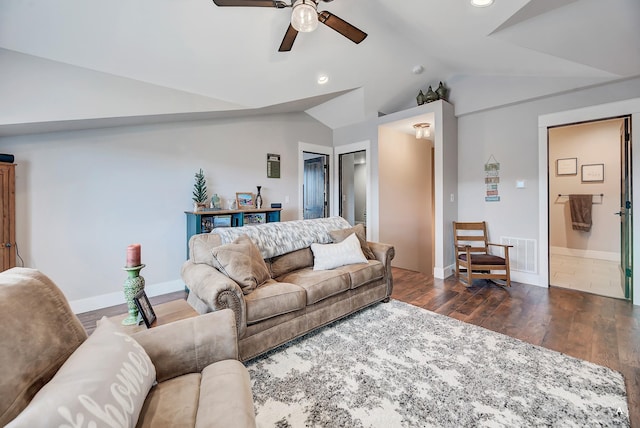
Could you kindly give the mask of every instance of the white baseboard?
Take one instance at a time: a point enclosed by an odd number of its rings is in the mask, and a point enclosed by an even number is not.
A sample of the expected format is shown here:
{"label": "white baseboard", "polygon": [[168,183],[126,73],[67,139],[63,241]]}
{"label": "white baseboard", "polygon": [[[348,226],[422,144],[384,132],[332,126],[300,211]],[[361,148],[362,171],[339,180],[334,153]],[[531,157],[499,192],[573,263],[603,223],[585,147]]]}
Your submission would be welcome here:
{"label": "white baseboard", "polygon": [[[125,303],[124,290],[72,301],[69,302],[72,310],[75,314],[100,309]],[[166,282],[149,285],[145,285],[145,293],[150,297],[169,293],[184,290],[184,282],[181,280],[175,280]]]}
{"label": "white baseboard", "polygon": [[616,262],[620,262],[621,256],[619,252],[610,252],[590,250],[585,250],[550,246],[549,251],[550,255],[561,255],[587,258],[603,260]]}
{"label": "white baseboard", "polygon": [[455,264],[453,264],[443,268],[434,267],[434,271],[433,272],[434,278],[441,279],[445,279],[453,275],[454,274]]}
{"label": "white baseboard", "polygon": [[[511,281],[525,284],[538,286],[543,287],[548,287],[543,283],[541,283],[539,275],[523,272],[511,270]],[[455,270],[455,266],[453,265],[448,268],[452,271],[449,276],[453,275]],[[434,275],[435,277],[435,270]]]}
{"label": "white baseboard", "polygon": [[539,274],[534,274],[523,272],[511,270],[511,280],[519,283],[538,286],[543,287],[548,287],[542,283],[541,283]]}

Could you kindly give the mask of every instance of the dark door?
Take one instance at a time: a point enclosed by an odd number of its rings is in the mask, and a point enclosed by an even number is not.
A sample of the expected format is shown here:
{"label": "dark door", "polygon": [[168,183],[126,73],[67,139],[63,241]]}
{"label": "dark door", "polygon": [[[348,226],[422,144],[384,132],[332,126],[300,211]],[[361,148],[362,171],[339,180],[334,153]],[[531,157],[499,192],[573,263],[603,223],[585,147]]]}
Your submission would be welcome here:
{"label": "dark door", "polygon": [[621,283],[626,300],[631,298],[633,242],[632,229],[632,180],[630,126],[629,117],[625,118],[620,130],[621,156],[621,196],[620,211],[616,214],[620,215],[621,227]]}
{"label": "dark door", "polygon": [[319,156],[304,161],[304,176],[303,199],[304,206],[303,209],[303,219],[309,219],[326,217],[328,205],[327,201],[328,187],[328,164],[326,155],[317,155]]}

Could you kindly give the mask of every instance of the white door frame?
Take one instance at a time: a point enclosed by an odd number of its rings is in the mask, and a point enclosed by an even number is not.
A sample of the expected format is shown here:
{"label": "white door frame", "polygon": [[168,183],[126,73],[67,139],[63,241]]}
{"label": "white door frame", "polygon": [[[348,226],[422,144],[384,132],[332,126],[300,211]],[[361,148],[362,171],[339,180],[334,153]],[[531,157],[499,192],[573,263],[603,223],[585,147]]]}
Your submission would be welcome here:
{"label": "white door frame", "polygon": [[[316,153],[329,156],[327,165],[333,165],[332,159],[333,153],[333,147],[329,146],[325,146],[307,143],[299,142],[298,147],[298,219],[304,219],[304,213],[303,211],[304,207],[303,191],[304,183],[304,152]],[[333,202],[334,186],[334,182],[333,175],[330,171],[329,176],[329,195],[327,195],[327,200]],[[331,212],[333,212],[334,208],[330,207]]]}
{"label": "white door frame", "polygon": [[[549,287],[549,244],[548,233],[549,229],[548,212],[548,127],[599,120],[618,116],[631,115],[632,119],[632,144],[640,145],[640,98],[626,100],[538,116],[539,162],[539,235],[539,272],[538,285]],[[632,186],[636,193],[640,192],[640,150],[632,151],[633,179]],[[640,270],[634,269],[633,280],[633,301],[634,305],[640,305]],[[640,243],[640,227],[635,227],[632,231],[634,242]],[[632,266],[640,266],[640,251],[634,251]],[[640,200],[639,196],[634,200]]]}
{"label": "white door frame", "polygon": [[[371,223],[372,208],[371,197],[371,175],[372,171],[371,164],[371,145],[369,140],[334,147],[334,154],[333,181],[339,187],[339,159],[341,154],[356,152],[365,150],[366,168],[365,166],[366,182],[366,228],[368,240],[373,240],[373,233]],[[337,216],[339,215],[339,204],[340,192],[338,188],[333,194],[331,214]]]}

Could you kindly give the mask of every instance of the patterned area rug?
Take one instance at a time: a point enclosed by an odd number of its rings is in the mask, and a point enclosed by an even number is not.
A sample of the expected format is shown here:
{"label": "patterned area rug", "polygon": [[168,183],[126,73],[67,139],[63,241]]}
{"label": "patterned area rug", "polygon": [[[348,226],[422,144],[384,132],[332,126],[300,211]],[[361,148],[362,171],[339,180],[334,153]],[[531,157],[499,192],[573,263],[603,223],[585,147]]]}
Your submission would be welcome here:
{"label": "patterned area rug", "polygon": [[378,304],[248,362],[259,427],[529,427],[552,426],[572,427],[601,426],[629,426],[626,392],[622,376],[613,370],[536,346],[394,300],[386,304]]}

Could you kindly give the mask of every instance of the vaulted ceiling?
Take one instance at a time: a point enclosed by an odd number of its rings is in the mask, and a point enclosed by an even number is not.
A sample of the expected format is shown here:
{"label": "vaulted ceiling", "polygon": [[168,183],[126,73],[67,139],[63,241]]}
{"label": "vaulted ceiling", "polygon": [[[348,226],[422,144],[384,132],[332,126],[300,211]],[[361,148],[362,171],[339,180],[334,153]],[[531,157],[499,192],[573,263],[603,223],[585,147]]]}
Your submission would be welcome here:
{"label": "vaulted ceiling", "polygon": [[[443,80],[450,89],[450,99],[459,114],[640,75],[640,0],[496,0],[491,7],[475,8],[466,0],[349,0],[321,1],[318,10],[328,10],[369,34],[358,46],[323,24],[313,33],[299,33],[291,52],[277,52],[289,22],[291,8],[218,7],[210,0],[2,0],[0,7],[0,100],[0,135],[33,130],[30,124],[41,124],[40,130],[71,127],[79,123],[100,125],[105,120],[136,123],[161,118],[200,118],[303,110],[333,129],[413,106],[418,92]],[[319,74],[328,75],[328,84],[317,84]],[[421,65],[422,73],[413,73]]]}

